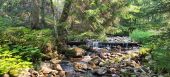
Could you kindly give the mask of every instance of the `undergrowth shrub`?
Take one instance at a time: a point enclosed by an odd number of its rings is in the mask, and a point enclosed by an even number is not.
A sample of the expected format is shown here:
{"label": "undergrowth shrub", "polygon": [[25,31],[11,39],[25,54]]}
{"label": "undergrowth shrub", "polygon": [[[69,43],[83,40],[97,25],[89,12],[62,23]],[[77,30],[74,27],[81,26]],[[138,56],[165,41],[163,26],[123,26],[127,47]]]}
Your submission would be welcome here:
{"label": "undergrowth shrub", "polygon": [[31,46],[25,46],[13,45],[15,46],[11,46],[11,50],[14,55],[20,55],[22,59],[34,62],[34,63],[40,61],[42,56],[41,50],[37,47],[34,47],[30,45]]}
{"label": "undergrowth shrub", "polygon": [[1,28],[3,25],[3,27],[8,26],[12,26],[13,22],[12,24],[12,19],[11,19],[8,17],[4,17],[0,16],[0,24]]}
{"label": "undergrowth shrub", "polygon": [[152,49],[152,54],[151,52],[152,56],[153,60],[154,60],[151,66],[155,68],[154,69],[155,71],[161,73],[159,72],[163,72],[165,73],[170,71],[170,62],[169,64],[170,58],[170,38],[169,40],[170,36],[170,32],[167,32],[163,33],[160,35],[153,37],[151,42],[149,43]]}
{"label": "undergrowth shrub", "polygon": [[27,61],[22,60],[21,57],[22,56],[14,56],[12,52],[8,50],[4,49],[1,47],[0,48],[0,75],[5,74],[3,73],[8,73],[12,75],[12,76],[16,76],[24,69],[28,68],[32,68],[32,63]]}
{"label": "undergrowth shrub", "polygon": [[133,31],[130,35],[131,38],[136,41],[141,43],[145,43],[148,39],[149,37],[153,35],[153,33],[148,31],[144,31],[136,29],[136,30]]}
{"label": "undergrowth shrub", "polygon": [[48,29],[38,30],[32,30],[28,28],[22,27],[9,27],[5,29],[2,30],[4,31],[0,31],[0,38],[1,36],[0,40],[2,44],[8,44],[23,45],[31,45],[35,47],[39,47],[40,48],[44,46],[42,45],[44,45],[48,42],[52,40],[52,31]]}

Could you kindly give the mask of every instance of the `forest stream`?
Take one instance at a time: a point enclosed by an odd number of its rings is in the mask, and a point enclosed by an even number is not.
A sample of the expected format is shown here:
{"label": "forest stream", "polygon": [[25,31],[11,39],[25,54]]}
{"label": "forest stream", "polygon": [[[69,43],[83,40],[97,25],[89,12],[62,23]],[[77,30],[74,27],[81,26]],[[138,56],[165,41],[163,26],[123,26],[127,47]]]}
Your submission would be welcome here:
{"label": "forest stream", "polygon": [[[58,60],[57,58],[54,58],[49,61],[42,62],[41,66],[40,75],[40,77],[43,72],[43,76],[45,74],[50,77],[74,77],[152,77],[156,76],[148,66],[144,65],[151,57],[149,56],[145,56],[141,54],[140,53],[139,46],[127,47],[126,45],[125,47],[118,45],[117,47],[115,42],[115,46],[108,48],[103,46],[103,48],[99,48],[98,46],[99,44],[96,45],[96,41],[93,41],[92,45],[91,47],[85,46],[80,47],[78,46],[69,46],[69,50],[70,49],[72,50],[68,52],[74,52],[74,54],[72,53],[66,53],[64,54],[68,54],[69,57],[63,57],[62,60]],[[109,43],[111,42],[106,42]],[[130,46],[132,45],[127,45]]]}
{"label": "forest stream", "polygon": [[0,77],[170,77],[170,0],[0,0]]}

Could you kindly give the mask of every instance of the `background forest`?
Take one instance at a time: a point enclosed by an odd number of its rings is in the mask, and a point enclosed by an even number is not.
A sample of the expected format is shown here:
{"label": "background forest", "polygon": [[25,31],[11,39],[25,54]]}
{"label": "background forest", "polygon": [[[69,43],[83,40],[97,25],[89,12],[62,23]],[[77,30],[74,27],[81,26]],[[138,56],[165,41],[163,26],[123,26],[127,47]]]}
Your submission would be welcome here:
{"label": "background forest", "polygon": [[[170,1],[168,0],[0,0],[0,75],[8,74],[17,77],[20,73],[20,71],[26,68],[33,68],[38,71],[42,62],[54,58],[58,57],[59,60],[66,56],[71,56],[71,51],[67,49],[66,43],[69,41],[84,41],[87,39],[96,39],[101,41],[105,41],[108,34],[112,35],[127,36],[131,37],[136,42],[140,43],[140,51],[143,58],[150,57],[145,61],[144,65],[149,66],[151,70],[153,70],[154,74],[163,77],[170,77]],[[123,77],[132,77],[126,75]]]}

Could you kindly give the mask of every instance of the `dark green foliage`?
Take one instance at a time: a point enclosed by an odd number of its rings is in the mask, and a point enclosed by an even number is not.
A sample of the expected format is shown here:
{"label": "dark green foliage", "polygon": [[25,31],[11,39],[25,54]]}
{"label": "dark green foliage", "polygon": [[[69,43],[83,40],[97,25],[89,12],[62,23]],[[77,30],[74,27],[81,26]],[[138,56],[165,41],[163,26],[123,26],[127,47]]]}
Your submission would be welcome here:
{"label": "dark green foliage", "polygon": [[158,73],[165,72],[169,72],[170,70],[170,65],[169,63],[170,59],[170,55],[169,57],[170,53],[169,50],[170,46],[170,42],[169,37],[170,39],[169,35],[170,37],[170,32],[169,31],[162,33],[159,35],[155,36],[151,38],[153,40],[151,41],[146,45],[151,48],[152,48],[152,52],[151,52],[153,60],[153,63],[150,65],[154,67],[155,71],[160,72]]}
{"label": "dark green foliage", "polygon": [[12,24],[13,24],[11,19],[9,17],[5,17],[4,15],[4,17],[0,16],[0,26],[3,27],[8,26],[12,26]]}
{"label": "dark green foliage", "polygon": [[12,48],[11,52],[12,51],[14,55],[18,55],[22,56],[22,60],[23,59],[34,62],[42,60],[41,59],[42,54],[39,48],[38,47],[28,46],[23,46],[13,45],[15,46],[11,46],[11,50]]}
{"label": "dark green foliage", "polygon": [[0,35],[1,39],[0,37],[1,43],[7,44],[5,43],[10,44],[18,45],[16,44],[23,45],[31,45],[35,47],[39,47],[39,48],[43,47],[43,44],[44,46],[47,42],[52,41],[52,34],[50,30],[49,29],[39,30],[32,30],[28,28],[22,27],[10,27],[6,28],[1,31],[0,30],[1,34]]}
{"label": "dark green foliage", "polygon": [[4,48],[2,49],[0,49],[0,51],[10,50],[9,51],[10,53],[15,56],[22,56],[20,58],[24,60],[32,62],[37,63],[40,61],[41,61],[42,55],[43,54],[39,48],[38,47],[34,47],[30,45],[31,46],[27,46],[13,45],[6,44],[2,44],[0,45]]}

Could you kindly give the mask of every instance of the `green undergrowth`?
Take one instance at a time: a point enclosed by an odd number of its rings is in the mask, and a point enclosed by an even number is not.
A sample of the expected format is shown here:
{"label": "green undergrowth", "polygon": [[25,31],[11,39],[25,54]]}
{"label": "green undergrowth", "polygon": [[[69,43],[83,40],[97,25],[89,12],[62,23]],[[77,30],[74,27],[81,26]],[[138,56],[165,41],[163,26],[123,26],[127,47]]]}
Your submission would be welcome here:
{"label": "green undergrowth", "polygon": [[8,50],[5,48],[0,47],[0,75],[5,74],[3,73],[8,73],[13,76],[17,76],[21,71],[27,68],[32,68],[33,67],[31,62],[27,61],[26,61],[21,58],[23,56],[17,55],[13,55],[13,52]]}
{"label": "green undergrowth", "polygon": [[52,36],[52,31],[48,29],[38,30],[32,30],[28,28],[22,27],[7,27],[9,28],[1,29],[0,30],[0,38],[1,36],[0,41],[2,44],[11,44],[20,45],[24,45],[28,46],[26,45],[31,45],[35,47],[39,47],[40,48],[44,46],[42,45],[46,45],[45,44],[53,39]]}
{"label": "green undergrowth", "polygon": [[144,31],[136,29],[136,30],[133,31],[130,35],[130,36],[133,40],[138,42],[141,43],[145,43],[149,40],[149,36],[150,38],[153,34],[153,33],[148,31]]}

